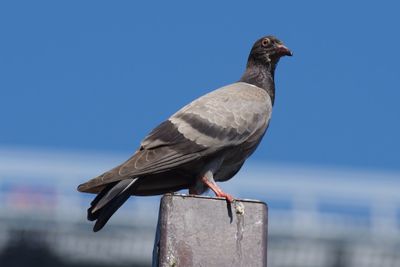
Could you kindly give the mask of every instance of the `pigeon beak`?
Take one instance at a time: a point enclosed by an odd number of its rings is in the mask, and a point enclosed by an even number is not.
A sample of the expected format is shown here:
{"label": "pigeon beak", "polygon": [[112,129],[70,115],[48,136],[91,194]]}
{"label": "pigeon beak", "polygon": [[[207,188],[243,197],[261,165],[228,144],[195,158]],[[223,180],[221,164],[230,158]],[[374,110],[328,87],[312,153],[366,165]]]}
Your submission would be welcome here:
{"label": "pigeon beak", "polygon": [[281,44],[278,44],[280,45],[276,45],[278,46],[276,47],[279,54],[283,56],[292,56],[293,54],[287,47]]}

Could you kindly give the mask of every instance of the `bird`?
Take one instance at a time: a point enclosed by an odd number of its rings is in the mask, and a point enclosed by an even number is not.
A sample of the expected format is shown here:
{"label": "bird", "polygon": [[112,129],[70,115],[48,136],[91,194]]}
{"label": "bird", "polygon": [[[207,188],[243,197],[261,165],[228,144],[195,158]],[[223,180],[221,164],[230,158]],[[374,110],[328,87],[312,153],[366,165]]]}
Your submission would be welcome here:
{"label": "bird", "polygon": [[235,198],[222,190],[216,183],[226,181],[233,177],[241,168],[246,160],[256,149],[268,128],[275,99],[275,87],[274,76],[276,67],[281,57],[286,56],[292,56],[292,52],[279,39],[269,34],[257,40],[253,45],[249,54],[245,70],[240,80],[210,92],[202,96],[185,106],[155,128],[145,137],[136,151],[129,159],[112,169],[78,186],[77,191],[97,194],[87,211],[87,220],[96,221],[93,228],[94,233],[101,230],[111,217],[130,196],[141,196],[158,195],[175,192],[184,189],[189,189],[189,194],[200,195],[211,189],[217,197],[225,198],[231,204]]}

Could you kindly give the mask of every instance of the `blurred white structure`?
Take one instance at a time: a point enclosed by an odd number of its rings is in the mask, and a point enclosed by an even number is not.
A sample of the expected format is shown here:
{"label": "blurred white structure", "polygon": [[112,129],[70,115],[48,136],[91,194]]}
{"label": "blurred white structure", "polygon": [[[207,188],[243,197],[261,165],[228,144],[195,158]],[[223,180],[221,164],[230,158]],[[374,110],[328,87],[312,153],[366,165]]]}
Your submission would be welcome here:
{"label": "blurred white structure", "polygon": [[[270,267],[287,266],[400,266],[400,256],[398,252],[400,241],[400,173],[389,173],[369,171],[322,169],[300,166],[275,165],[249,162],[237,176],[221,186],[236,197],[264,200],[269,206],[269,253],[268,258]],[[159,197],[144,197],[132,198],[114,215],[105,229],[95,234],[91,232],[92,224],[86,221],[86,210],[94,195],[77,193],[76,188],[78,184],[109,169],[124,160],[130,155],[118,155],[13,149],[1,148],[0,153],[0,251],[16,237],[15,233],[28,232],[35,238],[48,245],[55,253],[72,261],[79,261],[127,264],[131,263],[150,264],[151,255],[158,210]]]}

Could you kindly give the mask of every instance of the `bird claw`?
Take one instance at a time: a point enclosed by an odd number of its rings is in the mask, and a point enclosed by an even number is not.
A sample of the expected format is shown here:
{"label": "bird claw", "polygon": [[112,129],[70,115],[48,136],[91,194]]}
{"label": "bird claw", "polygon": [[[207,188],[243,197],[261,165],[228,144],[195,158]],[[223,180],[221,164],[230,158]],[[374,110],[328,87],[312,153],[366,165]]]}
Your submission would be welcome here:
{"label": "bird claw", "polygon": [[213,191],[217,197],[222,197],[226,199],[229,203],[232,203],[234,201],[234,197],[229,194],[222,191],[215,182],[212,182],[210,181],[205,177],[202,178],[203,183]]}
{"label": "bird claw", "polygon": [[222,192],[220,192],[217,194],[215,195],[218,197],[222,197],[226,199],[229,203],[233,203],[234,199],[235,200],[233,196],[227,193],[220,191]]}

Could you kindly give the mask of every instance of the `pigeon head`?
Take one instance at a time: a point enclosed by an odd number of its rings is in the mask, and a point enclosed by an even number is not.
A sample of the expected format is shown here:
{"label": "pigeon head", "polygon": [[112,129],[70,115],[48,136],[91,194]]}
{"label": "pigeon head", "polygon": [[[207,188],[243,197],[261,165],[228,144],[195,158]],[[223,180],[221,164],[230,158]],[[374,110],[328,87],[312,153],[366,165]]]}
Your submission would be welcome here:
{"label": "pigeon head", "polygon": [[251,50],[248,60],[245,72],[244,73],[239,81],[248,83],[257,86],[266,90],[271,98],[273,105],[275,97],[275,90],[274,77],[275,69],[280,58],[284,56],[292,56],[292,53],[280,40],[273,36],[265,36],[255,42]]}
{"label": "pigeon head", "polygon": [[251,50],[249,57],[249,61],[253,61],[259,63],[267,65],[271,64],[276,66],[276,64],[282,56],[292,56],[292,52],[285,46],[283,44],[280,40],[273,36],[265,36],[255,42]]}

